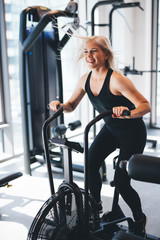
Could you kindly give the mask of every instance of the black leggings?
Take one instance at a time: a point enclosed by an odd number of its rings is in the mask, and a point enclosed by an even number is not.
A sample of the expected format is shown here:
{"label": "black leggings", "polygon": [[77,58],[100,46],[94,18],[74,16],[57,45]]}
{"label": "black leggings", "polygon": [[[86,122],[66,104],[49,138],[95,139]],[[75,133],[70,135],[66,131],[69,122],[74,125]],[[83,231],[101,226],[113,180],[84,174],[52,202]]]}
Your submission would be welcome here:
{"label": "black leggings", "polygon": [[[103,162],[107,156],[118,148],[120,149],[119,157],[118,160],[118,164],[122,160],[128,160],[133,154],[142,153],[144,149],[146,142],[146,129],[143,120],[141,120],[135,123],[137,124],[132,124],[129,126],[121,126],[120,128],[116,127],[112,128],[105,125],[100,131],[93,142],[89,150],[89,186],[91,194],[92,194],[98,203],[101,199],[100,194],[102,183],[100,174],[99,170]],[[122,169],[117,165],[115,172],[114,182],[116,188],[119,192],[125,201],[131,209],[135,220],[139,220],[142,215],[141,202],[139,197],[136,191],[131,187],[130,182],[130,178],[127,173],[127,171]]]}

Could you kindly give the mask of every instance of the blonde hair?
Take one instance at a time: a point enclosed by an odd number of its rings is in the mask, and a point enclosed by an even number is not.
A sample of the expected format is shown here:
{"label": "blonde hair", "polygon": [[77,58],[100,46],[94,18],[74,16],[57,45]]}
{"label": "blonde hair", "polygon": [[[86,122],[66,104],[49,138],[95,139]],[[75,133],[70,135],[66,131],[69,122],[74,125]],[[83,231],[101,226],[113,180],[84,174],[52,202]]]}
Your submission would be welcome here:
{"label": "blonde hair", "polygon": [[114,70],[117,70],[117,68],[115,64],[115,58],[111,45],[110,40],[103,36],[93,35],[95,36],[85,37],[80,37],[80,38],[82,41],[82,45],[81,45],[78,53],[78,57],[77,58],[79,62],[84,56],[83,53],[83,48],[84,44],[92,40],[96,42],[95,43],[101,48],[101,50],[109,56],[107,60],[106,61],[106,65],[109,69],[110,68]]}

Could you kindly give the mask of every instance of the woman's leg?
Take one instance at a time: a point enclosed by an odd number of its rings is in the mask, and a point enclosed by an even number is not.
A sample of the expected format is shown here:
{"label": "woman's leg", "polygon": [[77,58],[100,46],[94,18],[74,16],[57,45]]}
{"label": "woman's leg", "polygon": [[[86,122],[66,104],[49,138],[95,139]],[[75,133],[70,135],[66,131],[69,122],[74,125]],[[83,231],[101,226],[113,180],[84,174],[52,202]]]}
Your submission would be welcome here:
{"label": "woman's leg", "polygon": [[[122,160],[129,160],[129,159],[133,154],[142,153],[144,149],[146,142],[146,130],[144,125],[143,122],[142,123],[136,126],[127,129],[123,129],[123,132],[121,132],[122,136],[120,148],[120,153],[118,163]],[[126,170],[122,169],[118,166],[117,167],[115,173],[115,177],[114,182],[115,180],[115,185],[121,195],[127,204],[128,204],[132,211],[135,221],[137,221],[142,218],[143,214],[141,206],[141,202],[138,194],[132,187],[130,183],[130,178]]]}
{"label": "woman's leg", "polygon": [[[138,194],[132,187],[130,184],[130,179],[126,170],[122,169],[118,166],[117,167],[115,173],[115,177],[114,182],[115,180],[115,185],[117,189],[123,198],[130,208],[132,212],[134,220],[135,220],[134,233],[135,234],[145,238],[146,234],[146,230],[145,229],[146,225],[146,221],[147,219],[145,215],[142,210],[141,202],[140,198]],[[140,153],[142,152],[137,152]]]}
{"label": "woman's leg", "polygon": [[117,145],[115,140],[107,129],[107,128],[104,124],[104,126],[98,134],[93,142],[90,147],[89,152],[88,166],[89,168],[89,188],[91,193],[95,199],[97,203],[101,201],[100,193],[102,184],[101,176],[100,175],[99,170],[103,162],[108,155],[115,150]]}
{"label": "woman's leg", "polygon": [[138,194],[132,187],[130,183],[130,178],[126,170],[122,169],[118,166],[117,167],[115,173],[115,179],[114,177],[115,186],[121,195],[124,200],[128,205],[132,211],[135,221],[141,219],[143,213],[142,211],[141,202]]}

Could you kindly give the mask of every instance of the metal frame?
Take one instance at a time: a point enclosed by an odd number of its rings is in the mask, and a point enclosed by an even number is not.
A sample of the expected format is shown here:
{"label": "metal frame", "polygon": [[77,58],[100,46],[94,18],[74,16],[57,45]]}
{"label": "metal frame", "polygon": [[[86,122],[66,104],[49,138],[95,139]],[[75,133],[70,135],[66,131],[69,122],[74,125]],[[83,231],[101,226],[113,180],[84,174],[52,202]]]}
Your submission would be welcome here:
{"label": "metal frame", "polygon": [[[4,94],[2,93],[4,93],[3,89],[3,85],[2,70],[2,66],[1,65],[2,61],[1,50],[0,52],[0,106],[1,104],[0,109],[1,107],[2,121],[1,119],[0,124],[4,124],[5,122],[5,116],[4,101]],[[1,46],[1,42],[0,40],[0,44]]]}
{"label": "metal frame", "polygon": [[[5,123],[5,116],[4,101],[4,97],[3,84],[2,69],[2,64],[1,66],[2,61],[1,50],[0,53],[0,106],[1,104],[0,109],[1,107],[2,120],[0,121],[0,125],[1,124]],[[1,45],[1,40],[0,42],[0,47]]]}
{"label": "metal frame", "polygon": [[[151,69],[156,69],[157,71],[157,57],[158,53],[157,49],[158,43],[158,15],[160,14],[159,11],[159,0],[152,0],[152,38],[151,47],[152,51],[151,60]],[[150,122],[150,127],[152,128],[156,128],[158,129],[160,127],[156,127],[156,109],[157,101],[156,103],[157,93],[157,73],[155,72],[156,73],[151,73],[151,102],[152,108]]]}
{"label": "metal frame", "polygon": [[2,45],[2,41],[4,25],[4,13],[3,15],[4,9],[4,3],[2,0],[0,3],[0,17],[1,15],[0,24],[0,101],[2,113],[2,122],[1,120],[0,124],[4,124],[5,122],[5,115],[4,100],[4,92],[3,79],[2,64],[3,60],[2,62],[2,53],[3,49]]}
{"label": "metal frame", "polygon": [[142,10],[143,10],[140,5],[140,2],[132,2],[128,3],[123,3],[118,5],[114,5],[110,12],[109,17],[109,27],[110,25],[109,30],[109,35],[111,43],[112,45],[112,23],[113,15],[114,11],[121,8],[125,8],[138,7]]}
{"label": "metal frame", "polygon": [[[109,27],[109,37],[112,44],[112,23],[113,15],[114,11],[120,8],[127,8],[134,7],[138,7],[142,10],[143,10],[140,5],[140,2],[136,2],[124,3],[124,1],[122,0],[110,0],[106,1],[101,1],[96,3],[93,7],[91,11],[91,32],[93,36],[95,32],[94,29],[95,26],[104,27],[104,26]],[[112,6],[113,6],[109,14],[109,22],[107,23],[95,24],[95,16],[94,18],[95,10],[100,6],[109,5],[112,4]]]}

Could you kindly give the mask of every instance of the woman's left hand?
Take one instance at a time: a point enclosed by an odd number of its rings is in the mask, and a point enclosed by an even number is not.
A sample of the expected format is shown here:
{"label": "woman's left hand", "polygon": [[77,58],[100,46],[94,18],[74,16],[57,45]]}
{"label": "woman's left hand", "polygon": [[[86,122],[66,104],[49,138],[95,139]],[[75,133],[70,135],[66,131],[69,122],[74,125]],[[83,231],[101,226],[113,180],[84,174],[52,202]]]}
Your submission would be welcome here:
{"label": "woman's left hand", "polygon": [[123,119],[124,118],[129,118],[125,116],[122,116],[122,114],[124,110],[128,110],[129,112],[129,109],[127,107],[123,106],[116,106],[118,107],[113,107],[112,112],[113,110],[112,118],[119,118]]}

